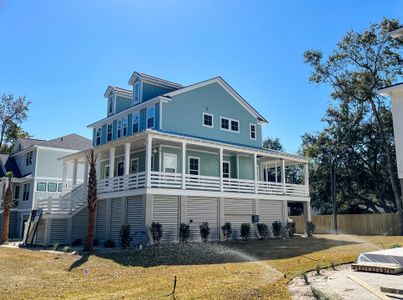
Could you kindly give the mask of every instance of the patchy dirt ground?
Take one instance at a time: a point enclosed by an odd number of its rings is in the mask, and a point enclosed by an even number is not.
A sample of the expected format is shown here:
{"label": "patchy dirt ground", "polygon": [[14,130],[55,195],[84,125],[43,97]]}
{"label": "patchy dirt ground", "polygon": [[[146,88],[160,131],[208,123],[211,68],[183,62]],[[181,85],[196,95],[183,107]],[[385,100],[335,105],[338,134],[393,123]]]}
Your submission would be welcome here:
{"label": "patchy dirt ground", "polygon": [[[311,288],[318,290],[330,299],[339,300],[363,299],[368,300],[377,300],[382,299],[378,295],[387,296],[380,291],[380,286],[391,288],[403,288],[403,275],[392,275],[373,273],[353,271],[350,264],[347,265],[337,266],[336,270],[330,269],[322,269],[319,276],[315,271],[307,273],[310,285],[306,285],[302,276],[297,277],[289,283],[289,292],[292,299],[299,300],[307,300],[316,299],[313,295]],[[396,299],[403,299],[403,297]]]}

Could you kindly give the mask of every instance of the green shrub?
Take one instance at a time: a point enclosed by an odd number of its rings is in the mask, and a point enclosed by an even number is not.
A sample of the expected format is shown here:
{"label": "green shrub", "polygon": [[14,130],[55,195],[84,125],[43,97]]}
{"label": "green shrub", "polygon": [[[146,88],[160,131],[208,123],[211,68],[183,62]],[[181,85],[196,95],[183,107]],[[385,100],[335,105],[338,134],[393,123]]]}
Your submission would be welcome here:
{"label": "green shrub", "polygon": [[62,249],[62,251],[67,253],[71,252],[71,248],[68,246],[64,246]]}
{"label": "green shrub", "polygon": [[115,241],[114,241],[110,239],[108,240],[106,240],[104,244],[104,247],[107,248],[115,248],[116,246],[116,245]]}
{"label": "green shrub", "polygon": [[312,222],[311,221],[307,221],[306,224],[306,232],[308,237],[312,237],[314,232],[315,232],[316,225]]}
{"label": "green shrub", "polygon": [[130,225],[126,224],[125,224],[123,225],[122,225],[119,233],[120,235],[121,247],[124,249],[130,246]]}
{"label": "green shrub", "polygon": [[402,247],[400,244],[396,243],[397,244],[393,244],[390,248],[398,248]]}
{"label": "green shrub", "polygon": [[268,233],[268,226],[266,224],[262,223],[257,223],[257,229],[259,234],[259,238],[261,239],[265,239],[267,237]]}
{"label": "green shrub", "polygon": [[223,231],[224,241],[228,241],[229,238],[232,233],[231,223],[229,222],[227,222],[221,227],[222,233]]}
{"label": "green shrub", "polygon": [[317,265],[316,266],[316,275],[320,275],[321,273],[320,274],[321,268],[319,264]]}
{"label": "green shrub", "polygon": [[336,270],[336,265],[334,261],[332,261],[331,264],[331,268],[334,270]]}
{"label": "green shrub", "polygon": [[184,223],[180,223],[179,230],[179,241],[182,242],[186,242],[189,237],[190,233],[190,228],[189,224]]}
{"label": "green shrub", "polygon": [[282,230],[282,223],[280,221],[276,221],[272,223],[272,230],[274,237],[278,238],[279,237],[280,237]]}
{"label": "green shrub", "polygon": [[162,236],[163,232],[163,227],[160,223],[156,222],[152,222],[152,223],[149,229],[151,234],[151,236],[153,240],[153,242],[158,243],[160,240]]}
{"label": "green shrub", "polygon": [[209,222],[203,222],[203,223],[199,225],[201,237],[203,242],[207,242],[209,234],[210,234],[210,229],[208,223]]}
{"label": "green shrub", "polygon": [[82,244],[82,240],[80,239],[75,239],[71,244],[71,246],[74,246],[72,247],[76,246],[80,246]]}
{"label": "green shrub", "polygon": [[309,285],[310,284],[308,278],[308,274],[305,272],[301,274],[303,278],[306,285]]}
{"label": "green shrub", "polygon": [[242,223],[240,227],[240,236],[243,238],[241,239],[247,240],[250,234],[250,223]]}
{"label": "green shrub", "polygon": [[58,249],[61,248],[63,245],[59,243],[55,243],[53,246],[53,250],[56,251],[60,250]]}
{"label": "green shrub", "polygon": [[313,295],[315,299],[320,300],[330,300],[331,298],[326,295],[321,291],[319,289],[315,288],[312,286],[311,285],[311,290]]}
{"label": "green shrub", "polygon": [[296,224],[294,220],[288,220],[286,224],[286,227],[288,234],[289,237],[294,237],[294,236],[296,232]]}

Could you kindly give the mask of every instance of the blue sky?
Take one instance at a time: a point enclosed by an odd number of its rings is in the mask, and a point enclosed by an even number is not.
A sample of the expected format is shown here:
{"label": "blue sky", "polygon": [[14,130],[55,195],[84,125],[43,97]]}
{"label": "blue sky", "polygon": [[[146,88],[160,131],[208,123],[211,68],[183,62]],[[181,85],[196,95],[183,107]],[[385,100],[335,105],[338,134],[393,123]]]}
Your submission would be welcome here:
{"label": "blue sky", "polygon": [[105,116],[105,101],[103,94],[109,84],[128,88],[128,80],[134,70],[157,76],[186,85],[220,75],[270,121],[264,130],[264,136],[279,137],[288,152],[296,152],[300,145],[302,134],[319,130],[322,125],[320,121],[329,102],[329,89],[308,83],[309,67],[303,63],[303,51],[312,48],[318,48],[329,54],[336,42],[350,29],[363,30],[372,22],[378,22],[384,17],[403,18],[403,1],[392,0],[388,1],[307,1],[188,1],[184,0],[160,1],[82,1],[20,1],[0,0],[0,94],[9,93],[24,95],[32,101],[29,118],[22,126],[36,138],[48,139],[74,132],[90,137],[90,130],[85,126]]}

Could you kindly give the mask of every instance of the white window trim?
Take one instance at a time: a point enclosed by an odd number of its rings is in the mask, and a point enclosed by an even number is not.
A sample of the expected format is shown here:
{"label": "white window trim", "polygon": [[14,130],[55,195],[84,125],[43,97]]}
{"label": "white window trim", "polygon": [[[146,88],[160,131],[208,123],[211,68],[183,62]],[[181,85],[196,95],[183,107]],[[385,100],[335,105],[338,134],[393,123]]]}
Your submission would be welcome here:
{"label": "white window trim", "polygon": [[[220,122],[219,126],[220,130],[226,131],[234,133],[240,133],[240,121],[235,119],[229,118],[224,116],[220,116]],[[229,120],[229,129],[222,128],[222,119],[226,119]],[[238,131],[231,130],[231,122],[233,121],[238,122]]]}
{"label": "white window trim", "polygon": [[[124,116],[122,119],[122,136],[125,137],[129,135],[128,132],[129,128],[128,124],[129,126],[128,121],[128,116]],[[126,128],[126,135],[125,132],[125,126]]]}
{"label": "white window trim", "polygon": [[[117,120],[116,127],[117,128],[116,131],[116,139],[119,139],[123,137],[123,123],[122,121],[124,120],[120,119],[122,120]],[[120,123],[120,130],[119,127],[119,121]],[[120,137],[119,134],[119,129],[120,131]]]}
{"label": "white window trim", "polygon": [[[231,162],[227,160],[223,160],[223,164],[225,163],[228,163],[228,179],[232,178],[231,177]],[[223,174],[224,175],[224,172],[222,172]],[[223,168],[223,165],[221,167]],[[225,178],[224,176],[222,177]]]}
{"label": "white window trim", "polygon": [[175,172],[173,173],[177,173],[178,169],[178,155],[176,153],[164,152],[163,155],[163,172],[165,172],[165,163],[166,161],[165,156],[168,155],[166,156],[170,155],[175,156],[176,160],[174,161],[176,162],[175,165]]}
{"label": "white window trim", "polygon": [[[114,114],[115,114],[116,109],[115,105],[116,107],[116,95],[115,97],[114,93],[111,93],[108,97],[108,101],[107,106],[108,106],[107,108],[108,116],[110,116]],[[109,112],[109,102],[112,97],[112,112]]]}
{"label": "white window trim", "polygon": [[[202,116],[202,125],[205,127],[210,128],[214,128],[214,115],[209,113],[203,113]],[[210,126],[205,124],[204,121],[204,117],[205,115],[210,116],[211,116],[212,120],[212,125]]]}
{"label": "white window trim", "polygon": [[[256,124],[250,123],[249,126],[250,139],[255,140],[257,139],[257,128]],[[252,138],[252,131],[251,129],[253,125],[255,129],[255,138]]]}
{"label": "white window trim", "polygon": [[[110,123],[106,125],[107,132],[106,133],[106,138],[107,142],[109,142],[113,140],[113,123]],[[110,133],[111,135],[109,136],[111,136],[110,140],[108,139],[109,131],[109,125],[111,129]]]}
{"label": "white window trim", "polygon": [[[130,161],[130,172],[131,174],[135,174],[139,172],[139,158],[137,157],[133,158]],[[133,172],[133,167],[132,169],[133,161],[137,161],[137,171],[135,172]]]}
{"label": "white window trim", "polygon": [[[142,102],[142,87],[143,89],[142,82],[140,81],[136,81],[133,86],[133,105],[134,105],[138,104]],[[138,95],[139,93],[138,97],[138,99],[136,102],[135,97],[135,85],[137,84],[139,85],[138,92],[139,90]]]}
{"label": "white window trim", "polygon": [[[189,156],[188,159],[188,169],[187,167],[188,171],[187,174],[191,175],[192,176],[200,176],[201,170],[200,157],[193,156]],[[190,171],[190,160],[193,159],[198,160],[198,175],[191,174]]]}
{"label": "white window trim", "polygon": [[[97,146],[102,144],[102,129],[101,127],[96,129],[95,141],[95,145],[97,145]],[[98,132],[99,134],[99,143],[97,143],[98,137]]]}
{"label": "white window trim", "polygon": [[[105,164],[104,167],[104,173],[103,171],[104,179],[105,179],[109,178],[110,172],[110,166],[109,164]],[[108,174],[106,174],[106,170],[108,167]]]}
{"label": "white window trim", "polygon": [[[154,129],[156,124],[155,111],[155,106],[149,106],[151,107],[147,107],[146,118],[146,129],[149,128],[153,129],[153,127]],[[150,119],[149,116],[149,111],[152,110],[153,110],[153,125],[152,127],[148,127],[148,120]]]}

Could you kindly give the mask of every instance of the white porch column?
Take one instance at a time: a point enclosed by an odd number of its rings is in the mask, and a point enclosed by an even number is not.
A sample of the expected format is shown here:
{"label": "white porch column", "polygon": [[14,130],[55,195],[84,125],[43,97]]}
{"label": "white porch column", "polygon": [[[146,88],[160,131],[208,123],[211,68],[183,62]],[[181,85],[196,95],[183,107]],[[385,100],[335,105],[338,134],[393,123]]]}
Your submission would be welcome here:
{"label": "white porch column", "polygon": [[253,162],[254,170],[254,190],[257,195],[258,189],[258,184],[257,186],[258,180],[257,163],[257,154],[255,153],[253,154],[253,158],[254,164]]}
{"label": "white porch column", "polygon": [[124,147],[124,175],[129,175],[130,171],[130,155],[131,145],[130,143],[126,143]]}
{"label": "white porch column", "polygon": [[311,210],[310,201],[306,202],[303,202],[303,211],[305,223],[308,221],[311,221]]}
{"label": "white porch column", "polygon": [[96,172],[97,179],[99,179],[101,178],[101,155],[99,155],[97,160],[96,161],[96,166],[95,164]]}
{"label": "white porch column", "polygon": [[186,189],[186,144],[187,146],[186,142],[182,142],[181,149],[182,149],[181,153],[182,157],[181,167],[182,179],[181,185],[182,189]]}
{"label": "white porch column", "polygon": [[109,151],[109,178],[113,178],[114,177],[115,163],[115,148],[110,148]]}
{"label": "white porch column", "polygon": [[68,166],[67,162],[63,161],[63,167],[62,180],[62,184],[63,190],[62,190],[63,192],[66,188],[67,176],[67,168]]}
{"label": "white porch column", "polygon": [[283,158],[281,161],[282,164],[281,169],[281,178],[283,190],[284,195],[286,192],[286,180],[285,176],[286,178],[285,171],[285,161]]}
{"label": "white porch column", "polygon": [[309,164],[307,163],[305,164],[304,165],[304,179],[305,189],[306,195],[309,195]]}
{"label": "white porch column", "polygon": [[146,187],[151,187],[151,165],[152,147],[152,136],[148,135],[147,134],[146,141],[146,166],[145,170],[146,176]]}
{"label": "white porch column", "polygon": [[73,183],[72,183],[74,187],[77,183],[77,179],[78,167],[78,161],[76,158],[73,163]]}
{"label": "white porch column", "polygon": [[278,164],[276,160],[275,165],[275,181],[277,184],[278,180]]}
{"label": "white porch column", "polygon": [[87,185],[88,183],[88,178],[89,164],[86,158],[84,165],[84,176],[83,181],[84,179],[84,185]]}
{"label": "white porch column", "polygon": [[223,150],[221,147],[219,150],[219,168],[220,184],[220,190],[221,192],[224,191],[223,182]]}

